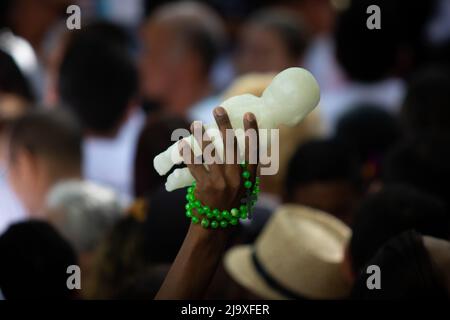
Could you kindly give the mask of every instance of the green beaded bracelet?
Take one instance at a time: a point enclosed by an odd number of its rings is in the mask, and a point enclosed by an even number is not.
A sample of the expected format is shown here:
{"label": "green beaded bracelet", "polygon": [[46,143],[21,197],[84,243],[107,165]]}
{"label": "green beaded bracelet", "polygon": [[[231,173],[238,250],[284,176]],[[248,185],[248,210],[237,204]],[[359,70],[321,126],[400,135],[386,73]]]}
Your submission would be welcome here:
{"label": "green beaded bracelet", "polygon": [[[259,176],[255,178],[255,183],[249,181],[251,174],[247,169],[248,166],[245,162],[240,165],[243,169],[242,176],[244,179],[244,185],[247,195],[246,199],[241,201],[243,204],[238,208],[233,208],[229,210],[225,210],[221,211],[217,209],[212,209],[208,206],[201,203],[195,196],[195,192],[196,182],[193,183],[192,186],[188,187],[186,197],[187,202],[185,206],[186,212],[186,217],[194,224],[199,224],[204,228],[208,228],[217,229],[218,227],[225,228],[238,225],[240,219],[242,220],[250,218],[250,214],[255,204],[260,192],[259,184],[260,182]],[[196,210],[198,216],[192,214],[194,209]]]}

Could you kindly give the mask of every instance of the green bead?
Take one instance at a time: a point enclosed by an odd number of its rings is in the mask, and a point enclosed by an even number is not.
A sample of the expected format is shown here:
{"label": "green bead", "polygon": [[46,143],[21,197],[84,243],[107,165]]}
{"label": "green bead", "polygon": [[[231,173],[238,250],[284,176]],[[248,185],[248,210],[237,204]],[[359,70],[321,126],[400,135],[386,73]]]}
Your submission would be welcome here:
{"label": "green bead", "polygon": [[199,215],[203,215],[204,213],[204,211],[202,207],[198,207],[200,208],[196,208],[196,210]]}
{"label": "green bead", "polygon": [[214,216],[212,212],[211,211],[207,213],[206,212],[206,217],[209,219],[213,218]]}
{"label": "green bead", "polygon": [[187,194],[186,196],[186,200],[190,201],[190,202],[195,200],[195,198],[193,194]]}
{"label": "green bead", "polygon": [[193,224],[198,224],[199,222],[199,218],[195,216],[194,217],[193,215],[191,220]]}
{"label": "green bead", "polygon": [[220,211],[217,209],[215,209],[212,211],[213,215],[213,216],[218,217],[220,215]]}
{"label": "green bead", "polygon": [[185,206],[186,211],[187,210],[191,210],[192,209],[192,205],[189,203],[188,202]]}
{"label": "green bead", "polygon": [[230,220],[230,224],[234,226],[238,224],[238,219],[234,218],[233,218]]}
{"label": "green bead", "polygon": [[242,213],[243,212],[245,211],[246,213],[247,209],[247,206],[245,205],[241,205],[239,209]]}
{"label": "green bead", "polygon": [[252,182],[247,180],[247,181],[244,182],[244,186],[247,190],[248,189],[252,187]]}
{"label": "green bead", "polygon": [[202,219],[201,224],[202,227],[207,228],[209,225],[209,220],[205,219]]}
{"label": "green bead", "polygon": [[233,208],[232,210],[231,208],[230,214],[231,212],[231,216],[236,217],[240,216],[239,215],[239,210],[235,208]]}
{"label": "green bead", "polygon": [[246,170],[247,171],[243,171],[242,173],[242,177],[246,179],[248,179],[250,176],[250,172]]}
{"label": "green bead", "polygon": [[192,194],[194,192],[194,188],[193,187],[189,187],[187,190],[187,192]]}
{"label": "green bead", "polygon": [[186,210],[186,217],[191,218],[192,216],[192,211],[190,210]]}
{"label": "green bead", "polygon": [[220,226],[223,228],[226,228],[228,225],[227,221],[224,220],[220,222]]}
{"label": "green bead", "polygon": [[197,199],[194,203],[194,204],[196,208],[200,208],[201,206],[201,202],[198,200]]}
{"label": "green bead", "polygon": [[224,210],[223,212],[222,210],[222,217],[225,219],[229,219],[230,217],[230,212],[228,210]]}
{"label": "green bead", "polygon": [[240,212],[240,218],[243,219],[247,219],[248,214],[248,210],[247,206],[242,205],[240,208],[241,209]]}
{"label": "green bead", "polygon": [[260,182],[260,177],[256,177],[255,180],[255,182],[258,186]]}
{"label": "green bead", "polygon": [[240,165],[242,168],[246,168],[247,167],[247,163],[245,161],[240,164]]}
{"label": "green bead", "polygon": [[211,225],[211,228],[216,229],[218,226],[219,225],[217,221],[213,220],[215,221],[212,221],[210,225]]}

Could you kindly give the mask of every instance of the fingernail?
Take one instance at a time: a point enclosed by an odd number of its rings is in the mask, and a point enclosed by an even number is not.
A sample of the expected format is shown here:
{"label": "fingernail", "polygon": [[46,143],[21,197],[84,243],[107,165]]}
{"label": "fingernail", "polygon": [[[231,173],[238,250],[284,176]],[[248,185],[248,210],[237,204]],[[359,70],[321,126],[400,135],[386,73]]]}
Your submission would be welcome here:
{"label": "fingernail", "polygon": [[251,122],[255,121],[255,117],[253,113],[246,113],[245,115],[245,119],[250,122]]}
{"label": "fingernail", "polygon": [[193,131],[198,128],[201,128],[201,121],[194,121],[193,123],[192,121],[191,127],[191,131]]}
{"label": "fingernail", "polygon": [[225,111],[223,107],[218,107],[214,109],[214,114],[215,112],[216,116],[219,116],[220,117],[225,115]]}
{"label": "fingernail", "polygon": [[180,153],[183,149],[183,145],[184,141],[180,141],[178,144],[178,150]]}

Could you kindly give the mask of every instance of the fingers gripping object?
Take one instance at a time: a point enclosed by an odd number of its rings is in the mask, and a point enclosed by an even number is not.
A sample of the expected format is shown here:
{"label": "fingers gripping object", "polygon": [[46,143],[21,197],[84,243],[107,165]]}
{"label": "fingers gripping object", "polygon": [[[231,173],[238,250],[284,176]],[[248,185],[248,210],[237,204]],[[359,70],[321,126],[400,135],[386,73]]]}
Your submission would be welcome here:
{"label": "fingers gripping object", "polygon": [[[315,79],[309,71],[296,67],[287,69],[276,75],[270,84],[264,91],[261,97],[248,94],[241,95],[229,98],[220,105],[226,110],[234,130],[243,128],[242,120],[245,113],[250,112],[256,116],[259,129],[274,129],[281,125],[293,126],[297,124],[316,107],[320,98],[320,89]],[[179,144],[183,139],[191,147],[196,157],[202,154],[201,150],[194,138],[190,136],[178,141],[154,158],[154,168],[160,175],[164,175],[176,164],[184,162],[179,152]],[[194,179],[187,168],[175,169],[168,177],[166,183],[166,191],[171,191],[191,185]],[[216,124],[205,125],[206,132],[210,136],[219,156],[223,155],[223,143],[218,132]],[[238,130],[235,134],[242,158],[244,153],[245,137],[242,130]],[[268,139],[260,139],[260,149],[267,148]]]}

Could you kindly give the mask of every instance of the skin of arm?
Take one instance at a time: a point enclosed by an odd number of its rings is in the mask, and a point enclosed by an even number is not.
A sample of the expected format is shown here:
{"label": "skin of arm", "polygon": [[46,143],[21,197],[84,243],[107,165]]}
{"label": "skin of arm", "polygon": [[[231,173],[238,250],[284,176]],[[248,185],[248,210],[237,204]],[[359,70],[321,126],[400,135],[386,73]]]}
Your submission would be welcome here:
{"label": "skin of arm", "polygon": [[[218,266],[232,230],[228,229],[205,229],[199,225],[191,224],[189,230],[177,256],[168,273],[155,299],[202,299]],[[242,170],[237,160],[234,164],[210,164],[207,170],[203,164],[194,164],[192,160],[187,162],[189,155],[184,155],[185,162],[196,181],[196,198],[206,205],[223,210],[238,207],[245,194],[241,176]],[[222,106],[214,109],[214,116],[225,144],[227,147],[225,130],[232,129],[228,116]],[[243,120],[245,130],[258,130],[255,116],[250,113],[246,113]],[[258,152],[259,140],[250,144],[249,138],[246,138],[245,158],[248,164],[249,152]],[[254,182],[257,171],[257,164],[249,164],[248,169]],[[203,137],[195,137],[204,150],[208,144]],[[230,152],[237,154],[237,144],[235,140],[234,150],[225,150],[225,153]],[[195,133],[194,126],[199,124],[194,122],[191,127],[191,131]],[[192,150],[190,156],[193,160]],[[199,142],[203,138],[203,143]]]}

